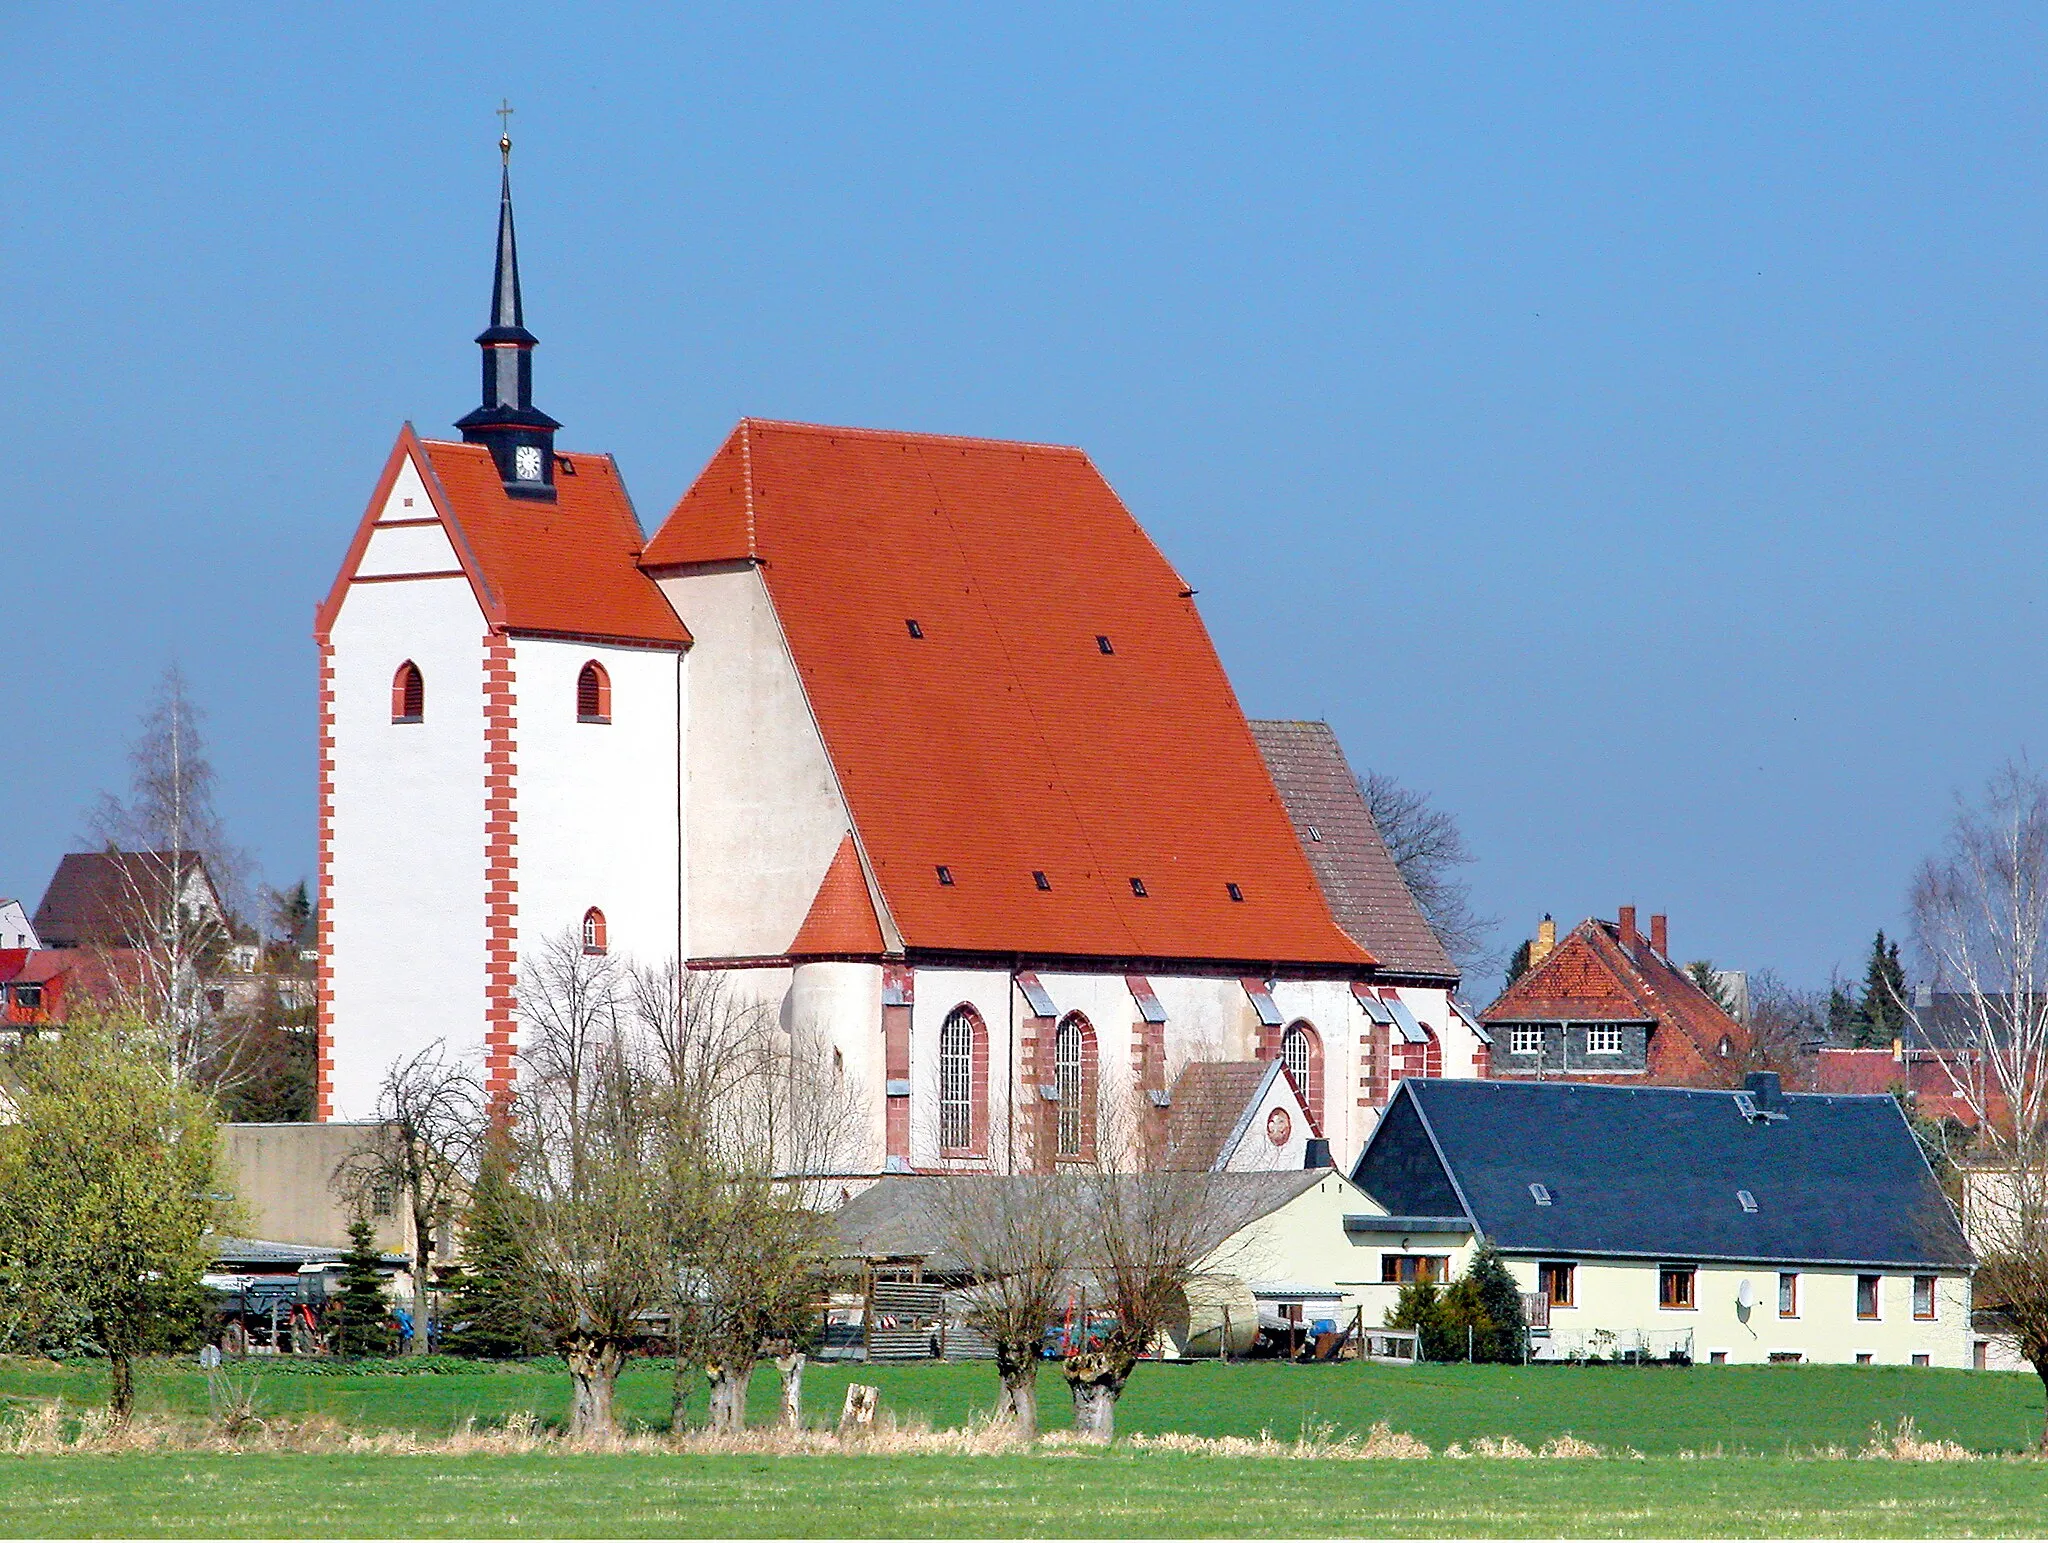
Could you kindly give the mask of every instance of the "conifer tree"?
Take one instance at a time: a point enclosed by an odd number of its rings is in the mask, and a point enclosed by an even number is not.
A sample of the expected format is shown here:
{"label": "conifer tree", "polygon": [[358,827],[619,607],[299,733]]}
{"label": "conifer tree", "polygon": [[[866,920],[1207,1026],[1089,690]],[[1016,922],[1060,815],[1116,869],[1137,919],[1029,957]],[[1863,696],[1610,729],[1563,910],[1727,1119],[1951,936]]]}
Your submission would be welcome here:
{"label": "conifer tree", "polygon": [[446,1330],[442,1346],[451,1354],[485,1360],[536,1354],[540,1344],[520,1284],[520,1250],[506,1161],[500,1150],[486,1153],[472,1191],[464,1222],[462,1261],[443,1276]]}
{"label": "conifer tree", "polygon": [[391,1331],[378,1250],[369,1221],[359,1216],[350,1224],[350,1245],[342,1260],[341,1292],[329,1308],[327,1322],[332,1348],[344,1357],[388,1354],[391,1347]]}
{"label": "conifer tree", "polygon": [[1504,989],[1512,987],[1529,969],[1531,960],[1532,947],[1529,939],[1523,939],[1509,957],[1504,985]]}
{"label": "conifer tree", "polygon": [[1888,942],[1881,927],[1877,932],[1867,966],[1864,984],[1851,1026],[1853,1043],[1856,1048],[1889,1048],[1895,1039],[1904,1038],[1906,1026],[1906,984],[1896,939]]}
{"label": "conifer tree", "polygon": [[1497,1247],[1489,1238],[1476,1249],[1458,1286],[1468,1288],[1474,1312],[1472,1354],[1475,1360],[1493,1362],[1520,1362],[1527,1324],[1521,1289]]}

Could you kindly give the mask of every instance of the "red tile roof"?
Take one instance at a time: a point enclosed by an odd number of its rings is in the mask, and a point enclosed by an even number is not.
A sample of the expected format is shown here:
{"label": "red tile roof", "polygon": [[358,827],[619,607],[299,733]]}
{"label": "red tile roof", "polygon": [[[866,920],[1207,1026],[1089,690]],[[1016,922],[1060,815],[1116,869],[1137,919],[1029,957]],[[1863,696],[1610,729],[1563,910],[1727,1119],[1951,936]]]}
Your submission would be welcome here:
{"label": "red tile roof", "polygon": [[690,643],[689,633],[652,580],[637,567],[644,536],[616,466],[609,456],[564,451],[558,457],[555,501],[510,497],[486,446],[420,439],[408,423],[401,434],[333,590],[319,612],[315,636],[325,638],[404,458],[414,456],[433,503],[491,626],[512,631],[678,646]]}
{"label": "red tile roof", "polygon": [[643,563],[654,570],[738,559],[757,560],[883,899],[908,948],[1038,955],[1302,963],[1361,969],[1372,960],[1332,919],[1186,586],[1083,453],[1070,448],[745,420],[650,542]]}
{"label": "red tile roof", "polygon": [[[1633,947],[1623,946],[1617,924],[1589,918],[1564,937],[1543,961],[1530,969],[1479,1015],[1487,1026],[1536,1021],[1643,1022],[1653,1023],[1645,1081],[1692,1086],[1733,1085],[1749,1049],[1749,1033],[1703,992],[1686,971],[1638,938]],[[1725,1035],[1731,1052],[1723,1057],[1718,1048]]]}
{"label": "red tile roof", "polygon": [[883,953],[885,943],[852,835],[845,835],[824,877],[805,918],[788,950],[791,958],[820,957],[874,956]]}

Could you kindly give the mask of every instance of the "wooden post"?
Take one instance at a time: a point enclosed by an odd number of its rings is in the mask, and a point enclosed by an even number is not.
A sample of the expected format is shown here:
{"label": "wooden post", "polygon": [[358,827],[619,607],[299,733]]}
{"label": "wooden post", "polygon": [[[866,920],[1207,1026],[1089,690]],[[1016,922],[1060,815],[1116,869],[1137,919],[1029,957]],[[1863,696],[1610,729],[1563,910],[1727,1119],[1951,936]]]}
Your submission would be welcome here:
{"label": "wooden post", "polygon": [[1222,1307],[1222,1327],[1219,1345],[1219,1357],[1222,1364],[1229,1364],[1231,1329],[1229,1307],[1225,1303]]}

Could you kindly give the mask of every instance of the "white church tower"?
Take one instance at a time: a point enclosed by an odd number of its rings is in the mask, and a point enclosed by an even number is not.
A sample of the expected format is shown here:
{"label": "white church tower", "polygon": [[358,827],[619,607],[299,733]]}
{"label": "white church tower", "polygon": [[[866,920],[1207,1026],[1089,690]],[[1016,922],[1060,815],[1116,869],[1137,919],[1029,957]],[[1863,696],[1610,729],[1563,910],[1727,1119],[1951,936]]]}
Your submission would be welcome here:
{"label": "white church tower", "polygon": [[[611,458],[555,449],[556,421],[532,405],[533,336],[524,325],[505,138],[491,322],[482,334],[482,403],[459,422],[462,442],[426,440],[404,426],[315,624],[320,670],[320,828],[319,1119],[362,1117],[373,1109],[383,1071],[396,1059],[443,1039],[454,1052],[480,1052],[493,1092],[511,1088],[519,959],[543,938],[573,928],[588,946],[657,961],[685,954],[680,780],[688,634],[658,589],[635,565],[645,538]],[[336,1055],[336,1025],[346,1025],[344,1053]]]}

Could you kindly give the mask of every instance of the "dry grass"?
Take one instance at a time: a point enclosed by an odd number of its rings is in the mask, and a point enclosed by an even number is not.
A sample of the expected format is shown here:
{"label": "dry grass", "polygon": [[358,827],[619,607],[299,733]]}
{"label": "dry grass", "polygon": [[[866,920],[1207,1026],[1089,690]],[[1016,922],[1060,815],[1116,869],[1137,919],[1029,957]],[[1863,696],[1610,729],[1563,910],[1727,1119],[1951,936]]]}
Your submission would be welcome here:
{"label": "dry grass", "polygon": [[1977,1455],[1959,1444],[1945,1439],[1930,1439],[1919,1436],[1913,1416],[1903,1416],[1893,1431],[1887,1433],[1881,1425],[1873,1425],[1870,1439],[1857,1455],[1862,1459],[1913,1462],[1948,1462],[1977,1461]]}

